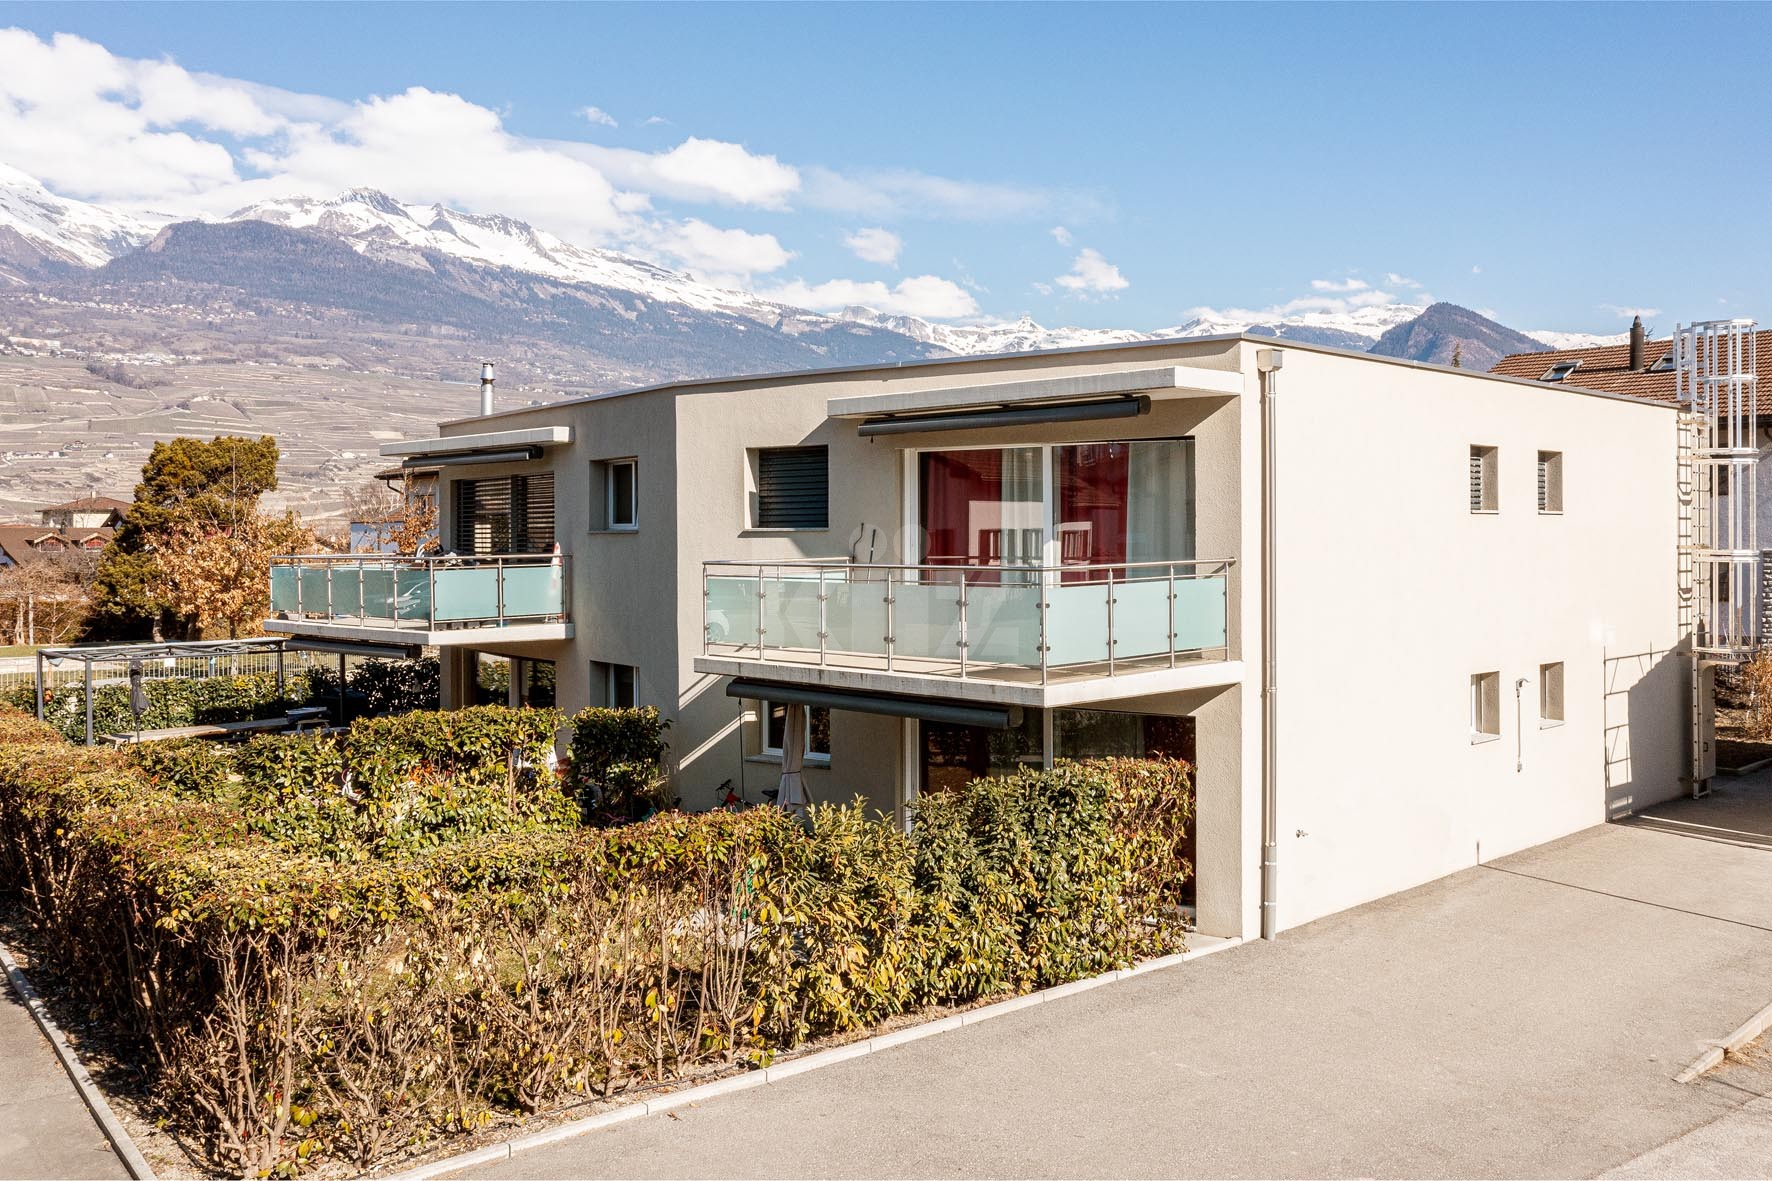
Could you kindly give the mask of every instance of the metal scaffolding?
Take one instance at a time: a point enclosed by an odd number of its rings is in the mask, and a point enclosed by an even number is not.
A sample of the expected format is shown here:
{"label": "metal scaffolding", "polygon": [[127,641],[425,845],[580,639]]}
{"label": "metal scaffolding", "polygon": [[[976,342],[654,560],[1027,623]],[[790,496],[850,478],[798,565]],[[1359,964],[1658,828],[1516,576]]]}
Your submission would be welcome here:
{"label": "metal scaffolding", "polygon": [[1735,666],[1752,656],[1760,641],[1760,553],[1757,535],[1757,476],[1756,322],[1747,318],[1681,325],[1675,339],[1676,388],[1681,405],[1679,469],[1681,616],[1690,636],[1692,794],[1705,795],[1714,770],[1712,685],[1716,668]]}

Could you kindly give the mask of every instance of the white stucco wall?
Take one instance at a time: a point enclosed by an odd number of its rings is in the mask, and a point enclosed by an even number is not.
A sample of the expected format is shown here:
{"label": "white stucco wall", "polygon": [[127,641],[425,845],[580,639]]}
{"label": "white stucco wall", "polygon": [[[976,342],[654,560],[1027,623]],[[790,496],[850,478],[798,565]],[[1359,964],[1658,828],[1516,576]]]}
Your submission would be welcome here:
{"label": "white stucco wall", "polygon": [[[1675,414],[1664,408],[1291,349],[1281,377],[1278,440],[1279,861],[1281,926],[1291,926],[1592,825],[1615,813],[1680,793],[1683,665],[1676,655]],[[1502,709],[1499,739],[1473,743],[1469,723],[1469,677],[1499,671]],[[1494,515],[1470,512],[1468,460],[1472,444],[1499,447],[1499,509]],[[1541,515],[1536,506],[1537,451],[1563,452],[1564,513]],[[1540,664],[1565,664],[1565,722],[1543,726],[1538,717]]]}

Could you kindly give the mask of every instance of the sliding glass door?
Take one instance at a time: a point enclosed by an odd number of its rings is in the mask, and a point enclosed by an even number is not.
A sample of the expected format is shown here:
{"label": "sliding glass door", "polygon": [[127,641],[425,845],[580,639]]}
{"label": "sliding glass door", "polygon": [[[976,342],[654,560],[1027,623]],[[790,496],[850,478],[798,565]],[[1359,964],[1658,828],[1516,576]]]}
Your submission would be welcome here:
{"label": "sliding glass door", "polygon": [[[924,565],[966,567],[968,582],[986,581],[979,573],[1021,566],[1111,567],[1122,577],[1127,564],[1189,560],[1194,557],[1194,463],[1192,439],[1160,439],[1031,447],[924,451],[918,454],[917,520],[922,545],[916,561]],[[1066,582],[1089,577],[1080,570]]]}

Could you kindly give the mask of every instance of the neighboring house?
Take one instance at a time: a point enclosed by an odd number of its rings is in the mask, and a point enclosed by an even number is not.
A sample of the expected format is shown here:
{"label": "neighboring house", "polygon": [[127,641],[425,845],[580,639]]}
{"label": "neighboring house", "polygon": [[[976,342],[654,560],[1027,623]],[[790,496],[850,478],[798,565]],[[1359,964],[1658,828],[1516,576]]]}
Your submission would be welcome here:
{"label": "neighboring house", "polygon": [[[1672,340],[1648,340],[1639,316],[1633,323],[1628,342],[1614,346],[1507,355],[1495,364],[1490,372],[1555,385],[1568,385],[1673,403],[1678,399]],[[1754,406],[1759,457],[1755,484],[1762,489],[1772,489],[1772,393],[1767,400]],[[1772,329],[1753,332],[1757,387],[1772,390]],[[1759,544],[1772,550],[1772,495],[1761,492],[1756,505]]]}
{"label": "neighboring house", "polygon": [[[815,800],[861,798],[903,818],[919,796],[977,776],[1098,754],[1178,754],[1196,764],[1196,924],[1206,935],[1251,936],[1262,930],[1264,831],[1278,868],[1269,917],[1286,928],[1681,794],[1687,714],[1676,607],[1676,414],[1665,404],[1413,363],[1246,335],[1188,340],[670,384],[443,423],[440,438],[384,445],[383,454],[438,466],[443,557],[426,560],[319,559],[274,569],[270,631],[361,644],[437,644],[444,655],[444,704],[464,705],[507,683],[510,700],[538,700],[541,684],[560,706],[652,704],[670,718],[671,775],[686,808],[716,806],[728,782],[752,803],[778,780],[789,707],[808,707],[806,781]],[[1552,500],[1535,491],[1548,456],[1558,475]],[[509,662],[509,677],[480,675],[487,661]]]}
{"label": "neighboring house", "polygon": [[40,518],[43,525],[65,530],[113,529],[122,523],[131,507],[132,503],[105,496],[90,496],[40,510]]}
{"label": "neighboring house", "polygon": [[28,564],[48,558],[65,557],[81,551],[96,554],[101,551],[114,533],[113,528],[56,528],[27,524],[0,524],[0,567]]}

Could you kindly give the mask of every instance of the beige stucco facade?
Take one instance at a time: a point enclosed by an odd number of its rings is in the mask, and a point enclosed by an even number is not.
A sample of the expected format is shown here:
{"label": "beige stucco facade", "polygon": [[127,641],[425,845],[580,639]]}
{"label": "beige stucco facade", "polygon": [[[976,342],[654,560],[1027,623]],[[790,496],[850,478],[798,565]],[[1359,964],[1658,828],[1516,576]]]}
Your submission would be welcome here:
{"label": "beige stucco facade", "polygon": [[[596,700],[592,662],[635,667],[639,700],[670,718],[671,772],[685,808],[713,807],[728,784],[753,803],[776,778],[753,705],[726,696],[731,675],[772,671],[703,653],[704,562],[848,558],[855,529],[877,529],[874,563],[916,562],[908,515],[916,450],[1184,438],[1193,440],[1196,555],[1228,562],[1223,651],[1173,667],[1129,668],[1037,687],[820,668],[775,671],[806,685],[1038,708],[1068,706],[1192,718],[1197,761],[1197,921],[1202,932],[1249,936],[1259,929],[1262,810],[1262,350],[1281,348],[1274,439],[1277,832],[1279,925],[1292,926],[1678,794],[1684,759],[1684,676],[1676,611],[1675,416],[1667,407],[1255,338],[1215,339],[679,385],[506,412],[442,426],[445,438],[565,425],[571,438],[530,463],[442,468],[443,547],[452,547],[452,486],[461,479],[553,471],[556,537],[570,561],[570,639],[509,645],[491,628],[446,651],[446,705],[466,700],[473,651],[554,662],[558,705],[569,712]],[[857,405],[991,407],[1030,382],[1087,384],[1167,367],[1175,374],[1138,417],[860,436]],[[814,799],[862,799],[901,816],[916,794],[917,721],[836,709],[831,714],[830,759],[805,771]],[[754,450],[805,444],[829,448],[828,527],[811,531],[754,528]],[[603,463],[637,461],[638,528],[601,531]],[[1472,740],[1469,678],[1491,671],[1506,689],[1498,736]],[[1468,503],[1469,447],[1496,447],[1498,511],[1473,514]],[[1538,451],[1563,454],[1564,511],[1540,514],[1534,497]],[[1539,667],[1563,663],[1565,707],[1561,724],[1539,723]]]}

